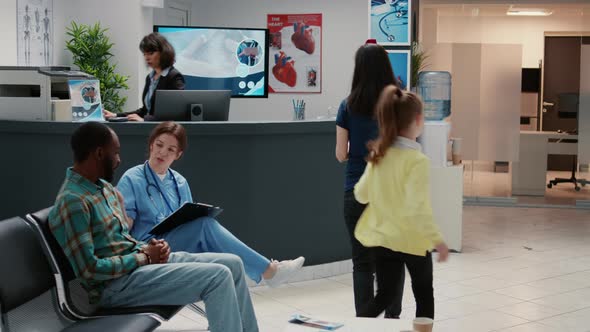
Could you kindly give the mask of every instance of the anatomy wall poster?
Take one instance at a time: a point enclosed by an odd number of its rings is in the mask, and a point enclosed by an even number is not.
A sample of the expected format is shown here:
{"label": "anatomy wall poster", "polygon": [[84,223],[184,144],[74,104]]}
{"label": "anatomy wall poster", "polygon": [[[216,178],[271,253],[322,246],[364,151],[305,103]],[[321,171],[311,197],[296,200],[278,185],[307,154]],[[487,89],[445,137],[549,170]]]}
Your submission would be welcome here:
{"label": "anatomy wall poster", "polygon": [[267,21],[270,35],[269,62],[270,73],[269,78],[269,92],[280,93],[321,93],[321,85],[322,14],[268,14]]}
{"label": "anatomy wall poster", "polygon": [[378,44],[386,46],[411,46],[411,0],[369,0],[369,38],[376,39]]}
{"label": "anatomy wall poster", "polygon": [[52,66],[53,58],[53,0],[17,0],[17,53],[18,65],[23,66]]}

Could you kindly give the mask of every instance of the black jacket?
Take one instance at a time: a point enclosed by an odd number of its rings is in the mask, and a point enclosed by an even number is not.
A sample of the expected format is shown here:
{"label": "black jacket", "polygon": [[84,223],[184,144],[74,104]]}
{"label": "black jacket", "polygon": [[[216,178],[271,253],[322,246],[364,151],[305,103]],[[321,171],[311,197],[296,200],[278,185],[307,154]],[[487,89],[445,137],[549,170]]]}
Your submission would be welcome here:
{"label": "black jacket", "polygon": [[[185,90],[185,81],[183,76],[178,70],[173,67],[171,67],[167,75],[160,77],[157,85],[156,90]],[[153,115],[155,108],[155,99],[156,93],[153,94],[150,100],[151,107],[149,114],[147,109],[145,105],[145,97],[148,93],[150,84],[151,84],[149,74],[146,77],[143,91],[142,96],[142,107],[134,111],[122,113],[118,114],[119,117],[124,117],[130,114],[137,114],[144,118],[148,115],[150,116]]]}

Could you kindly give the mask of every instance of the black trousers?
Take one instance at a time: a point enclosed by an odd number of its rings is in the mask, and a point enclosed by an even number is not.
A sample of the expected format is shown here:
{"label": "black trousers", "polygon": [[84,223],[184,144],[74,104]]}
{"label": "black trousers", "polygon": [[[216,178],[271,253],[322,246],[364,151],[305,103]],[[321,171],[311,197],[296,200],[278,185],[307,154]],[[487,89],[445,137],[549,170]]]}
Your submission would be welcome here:
{"label": "black trousers", "polygon": [[[352,250],[353,274],[353,283],[355,306],[357,317],[374,317],[368,316],[365,309],[375,298],[374,286],[375,260],[375,248],[364,247],[354,236],[354,231],[357,223],[366,206],[357,202],[352,191],[349,191],[344,193],[344,215],[347,228],[349,233]],[[399,318],[402,308],[402,300],[405,276],[405,272],[402,267],[395,279],[396,284],[392,287],[395,289],[395,296],[391,297],[389,305],[380,312],[386,311],[385,318]],[[392,286],[391,280],[384,284],[384,280],[377,277],[377,287],[380,291],[383,287]]]}
{"label": "black trousers", "polygon": [[434,319],[433,273],[433,266],[431,252],[424,256],[417,256],[393,251],[386,248],[379,247],[375,249],[377,283],[383,285],[378,289],[376,297],[361,309],[361,315],[368,317],[376,317],[384,311],[388,307],[392,300],[396,299],[399,293],[397,286],[399,279],[400,272],[404,272],[404,264],[407,268],[411,276],[412,288],[416,303],[416,317],[426,317]]}

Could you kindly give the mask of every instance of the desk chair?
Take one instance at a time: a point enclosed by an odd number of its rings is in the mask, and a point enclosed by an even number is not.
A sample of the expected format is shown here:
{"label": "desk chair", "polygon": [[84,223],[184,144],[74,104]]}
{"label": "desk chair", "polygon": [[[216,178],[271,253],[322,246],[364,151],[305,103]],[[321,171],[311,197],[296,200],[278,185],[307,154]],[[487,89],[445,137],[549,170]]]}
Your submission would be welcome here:
{"label": "desk chair", "polygon": [[[579,104],[579,93],[563,93],[558,95],[558,101],[557,105],[558,109],[558,118],[576,118],[578,114]],[[577,155],[572,155],[573,160],[571,174],[571,178],[557,178],[550,180],[547,186],[550,190],[555,185],[562,183],[573,183],[576,191],[580,191],[581,187],[577,184],[584,186],[589,182],[585,179],[577,179],[576,175],[578,164],[578,160]],[[568,133],[572,134],[578,134],[578,130],[576,130]],[[559,140],[565,142],[571,141],[566,138],[567,139]],[[578,143],[578,140],[574,141]]]}
{"label": "desk chair", "polygon": [[582,184],[580,185],[585,186],[588,182],[588,181],[584,179],[578,179],[576,178],[577,164],[577,155],[575,155],[571,157],[573,157],[573,161],[571,173],[571,177],[569,178],[556,178],[552,180],[551,179],[547,185],[547,186],[550,190],[554,185],[556,185],[560,183],[573,183],[574,185],[574,189],[577,191],[581,191],[581,187],[577,184]]}

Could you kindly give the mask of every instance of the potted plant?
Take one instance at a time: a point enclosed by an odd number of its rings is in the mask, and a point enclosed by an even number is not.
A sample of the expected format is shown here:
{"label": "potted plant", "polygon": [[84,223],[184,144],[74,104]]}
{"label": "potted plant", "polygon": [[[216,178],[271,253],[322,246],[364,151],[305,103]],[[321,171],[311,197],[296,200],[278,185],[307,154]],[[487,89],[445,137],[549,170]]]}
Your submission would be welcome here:
{"label": "potted plant", "polygon": [[427,65],[425,61],[429,58],[428,54],[422,49],[421,45],[417,42],[413,42],[411,49],[411,91],[416,92],[416,88],[418,84],[419,74]]}
{"label": "potted plant", "polygon": [[116,65],[111,62],[113,55],[110,51],[114,45],[106,34],[107,29],[103,29],[99,23],[92,25],[77,24],[73,21],[67,29],[67,35],[71,37],[66,43],[66,47],[72,54],[74,63],[80,70],[96,77],[100,82],[100,90],[104,109],[114,112],[121,112],[128,97],[122,97],[119,93],[121,89],[129,89],[127,82],[130,77],[115,73]]}

